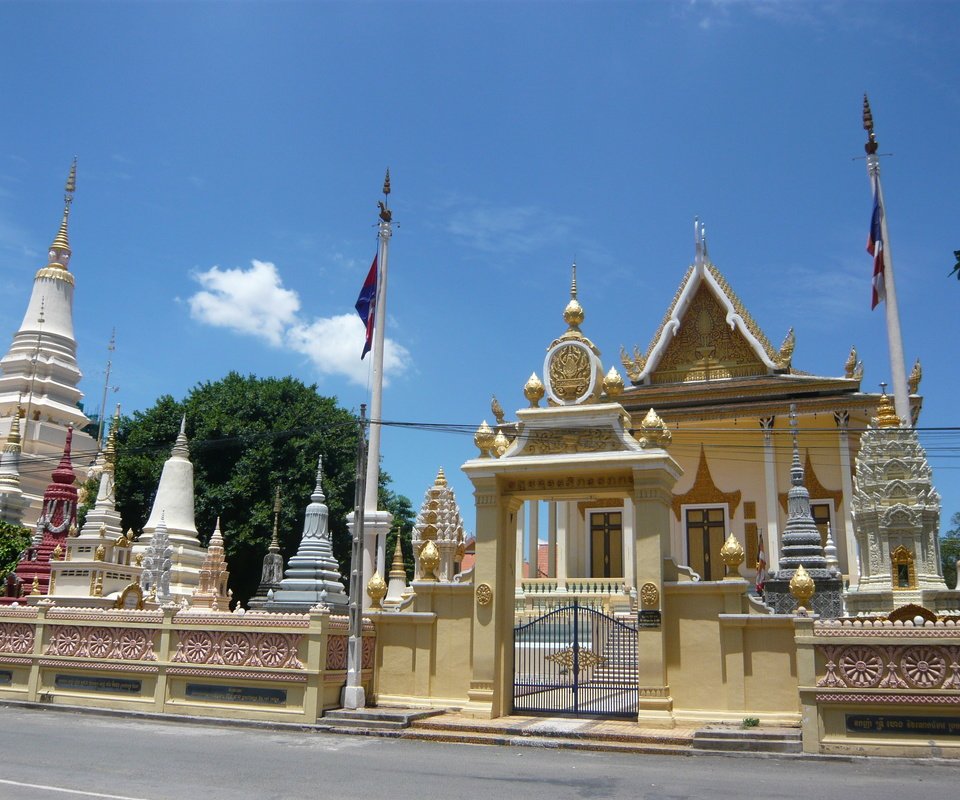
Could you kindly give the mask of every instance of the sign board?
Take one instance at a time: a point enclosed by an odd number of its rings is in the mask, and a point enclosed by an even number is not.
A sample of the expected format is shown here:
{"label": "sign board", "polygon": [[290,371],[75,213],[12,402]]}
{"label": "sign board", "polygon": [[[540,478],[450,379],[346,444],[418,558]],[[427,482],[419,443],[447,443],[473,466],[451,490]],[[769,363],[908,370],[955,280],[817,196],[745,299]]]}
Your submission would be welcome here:
{"label": "sign board", "polygon": [[138,679],[117,678],[103,675],[90,675],[56,674],[54,681],[54,687],[61,690],[121,694],[140,694],[143,683]]}
{"label": "sign board", "polygon": [[661,618],[661,612],[656,609],[643,609],[638,612],[638,629],[659,629],[662,623]]}
{"label": "sign board", "polygon": [[188,683],[185,692],[186,698],[190,700],[219,702],[255,705],[285,705],[287,701],[287,693],[285,689]]}
{"label": "sign board", "polygon": [[905,716],[897,715],[846,714],[846,730],[851,733],[867,733],[898,736],[914,734],[927,737],[948,736],[960,736],[960,717]]}

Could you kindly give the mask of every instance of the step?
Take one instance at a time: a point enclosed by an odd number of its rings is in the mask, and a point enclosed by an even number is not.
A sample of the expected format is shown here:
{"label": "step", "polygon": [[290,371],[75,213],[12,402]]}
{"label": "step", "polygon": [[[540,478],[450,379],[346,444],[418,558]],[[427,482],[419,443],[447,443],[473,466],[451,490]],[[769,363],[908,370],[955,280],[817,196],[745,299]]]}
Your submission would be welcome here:
{"label": "step", "polygon": [[693,735],[693,749],[700,751],[755,752],[797,754],[802,752],[802,742],[800,729],[784,728],[773,728],[765,730],[761,728],[728,728],[717,727],[700,729]]}
{"label": "step", "polygon": [[629,723],[623,723],[622,730],[616,730],[617,722],[612,725],[590,720],[543,718],[538,719],[524,718],[520,721],[515,718],[505,718],[502,722],[473,720],[468,718],[448,719],[435,717],[415,722],[405,735],[420,733],[438,736],[473,736],[488,737],[493,736],[510,741],[520,739],[543,739],[568,741],[574,746],[589,741],[636,748],[647,746],[688,749],[692,741],[691,732],[680,732],[668,730],[656,731],[638,729]]}
{"label": "step", "polygon": [[526,746],[540,747],[552,749],[569,749],[638,754],[671,754],[682,755],[690,753],[689,741],[682,744],[662,744],[644,743],[640,741],[621,741],[606,739],[543,736],[502,731],[477,731],[432,729],[416,726],[403,731],[402,737],[408,739],[463,744]]}
{"label": "step", "polygon": [[332,725],[338,728],[364,728],[380,730],[399,730],[409,727],[414,721],[428,718],[443,713],[443,710],[428,709],[374,708],[362,709],[336,709],[328,711],[324,714],[323,723]]}

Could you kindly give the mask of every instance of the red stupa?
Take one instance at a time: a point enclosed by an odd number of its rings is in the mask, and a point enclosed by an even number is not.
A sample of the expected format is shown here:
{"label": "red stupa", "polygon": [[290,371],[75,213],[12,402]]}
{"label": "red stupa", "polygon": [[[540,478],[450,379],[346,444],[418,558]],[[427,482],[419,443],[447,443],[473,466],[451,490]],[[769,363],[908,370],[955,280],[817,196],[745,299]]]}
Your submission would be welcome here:
{"label": "red stupa", "polygon": [[[28,547],[14,571],[19,581],[19,590],[22,597],[32,594],[47,595],[49,591],[51,559],[56,557],[55,550],[61,559],[66,550],[66,540],[76,520],[78,497],[71,457],[72,425],[67,431],[64,450],[59,464],[52,474],[52,481],[45,489],[38,531],[42,525],[42,537],[39,544]],[[0,597],[0,603],[22,600],[15,596]]]}

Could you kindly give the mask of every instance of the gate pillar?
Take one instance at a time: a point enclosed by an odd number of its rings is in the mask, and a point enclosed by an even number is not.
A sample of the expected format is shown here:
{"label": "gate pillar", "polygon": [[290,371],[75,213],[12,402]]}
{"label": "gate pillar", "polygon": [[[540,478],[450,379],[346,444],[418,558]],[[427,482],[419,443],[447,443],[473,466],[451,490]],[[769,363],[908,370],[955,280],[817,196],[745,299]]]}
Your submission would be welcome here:
{"label": "gate pillar", "polygon": [[512,708],[513,676],[512,636],[515,605],[517,515],[523,507],[521,501],[502,495],[495,475],[471,475],[473,484],[476,507],[476,558],[474,572],[473,659],[473,672],[468,692],[469,704],[463,710],[479,717],[491,718],[508,715]]}
{"label": "gate pillar", "polygon": [[630,500],[634,505],[634,553],[638,592],[638,719],[641,723],[673,727],[672,704],[667,675],[665,630],[662,617],[663,609],[663,559],[670,551],[670,520],[672,496],[671,489],[677,477],[674,472],[651,465],[634,469],[634,487]]}

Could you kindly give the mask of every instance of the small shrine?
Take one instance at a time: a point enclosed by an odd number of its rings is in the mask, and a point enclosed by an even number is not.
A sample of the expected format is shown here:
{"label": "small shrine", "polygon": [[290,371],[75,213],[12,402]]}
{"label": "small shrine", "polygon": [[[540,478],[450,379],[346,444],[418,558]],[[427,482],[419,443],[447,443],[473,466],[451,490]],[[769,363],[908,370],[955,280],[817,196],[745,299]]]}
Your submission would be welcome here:
{"label": "small shrine", "polygon": [[776,613],[790,614],[798,607],[798,600],[811,603],[811,609],[823,618],[833,619],[843,615],[842,579],[836,565],[836,558],[831,565],[825,554],[820,532],[811,514],[809,493],[804,483],[804,470],[800,458],[795,409],[791,409],[791,422],[793,429],[793,459],[791,471],[791,487],[788,493],[788,512],[781,543],[780,568],[764,583],[764,600]]}
{"label": "small shrine", "polygon": [[860,579],[845,595],[848,609],[853,614],[889,613],[911,603],[935,611],[960,610],[960,591],[948,590],[943,577],[938,544],[940,516],[940,497],[932,483],[932,473],[915,429],[899,419],[888,396],[883,394],[875,417],[861,438],[861,448],[856,460],[855,487],[853,500],[854,524],[860,554]]}
{"label": "small shrine", "polygon": [[220,528],[219,516],[207,547],[207,554],[200,571],[200,582],[191,599],[191,608],[206,608],[216,611],[226,612],[230,610],[231,593],[227,586],[229,578],[229,573],[225,556],[224,540]]}
{"label": "small shrine", "polygon": [[414,580],[436,580],[442,583],[453,581],[456,564],[462,560],[464,553],[464,536],[463,521],[453,492],[441,467],[432,486],[427,490],[424,501],[414,523],[412,541],[415,565]]}
{"label": "small shrine", "polygon": [[279,517],[281,509],[280,489],[279,485],[276,490],[273,509],[274,518],[272,536],[262,563],[261,579],[256,592],[248,602],[248,606],[252,609],[262,609],[267,601],[271,600],[278,589],[283,578],[283,558],[281,554],[278,535],[279,531]]}

